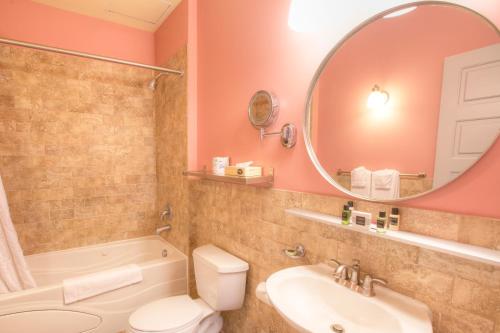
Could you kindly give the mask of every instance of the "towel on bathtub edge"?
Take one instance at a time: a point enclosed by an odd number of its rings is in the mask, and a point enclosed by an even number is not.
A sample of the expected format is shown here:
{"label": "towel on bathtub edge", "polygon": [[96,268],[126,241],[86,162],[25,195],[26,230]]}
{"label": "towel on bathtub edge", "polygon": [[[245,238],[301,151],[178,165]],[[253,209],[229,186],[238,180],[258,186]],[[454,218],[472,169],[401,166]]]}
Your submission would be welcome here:
{"label": "towel on bathtub edge", "polygon": [[98,295],[141,282],[143,279],[142,270],[137,264],[130,264],[124,266],[104,271],[89,274],[63,280],[63,285],[64,303],[69,304]]}

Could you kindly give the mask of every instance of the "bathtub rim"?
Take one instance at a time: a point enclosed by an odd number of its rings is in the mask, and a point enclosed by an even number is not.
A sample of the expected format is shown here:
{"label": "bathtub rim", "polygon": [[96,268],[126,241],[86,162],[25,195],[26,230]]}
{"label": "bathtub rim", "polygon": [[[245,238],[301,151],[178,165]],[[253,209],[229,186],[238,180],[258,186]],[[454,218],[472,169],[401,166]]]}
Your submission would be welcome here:
{"label": "bathtub rim", "polygon": [[26,257],[35,258],[41,256],[49,254],[62,254],[68,252],[74,251],[78,249],[91,249],[96,248],[103,247],[103,245],[118,245],[122,243],[126,243],[134,241],[145,240],[158,240],[171,246],[176,250],[179,254],[187,259],[187,255],[181,251],[172,244],[162,237],[157,235],[149,235],[135,238],[131,238],[113,241],[94,244],[64,249],[37,253],[24,256]]}
{"label": "bathtub rim", "polygon": [[[149,235],[140,237],[95,244],[59,250],[44,252],[26,256],[27,257],[45,255],[55,253],[59,253],[59,254],[73,251],[79,249],[90,249],[94,248],[105,247],[104,245],[118,245],[122,243],[133,242],[131,241],[158,240],[167,244],[176,250],[180,256],[174,259],[169,259],[173,262],[176,262],[186,260],[186,276],[189,277],[189,260],[188,256],[186,255],[172,244],[162,237],[157,235]],[[1,294],[0,295],[0,301],[4,301],[27,295],[31,293],[48,291],[62,287],[63,280],[57,281],[59,282],[27,289]],[[142,269],[156,265],[163,264],[168,258],[159,258],[146,261],[138,264],[138,266]],[[186,280],[188,291],[189,289],[189,278],[187,278]]]}

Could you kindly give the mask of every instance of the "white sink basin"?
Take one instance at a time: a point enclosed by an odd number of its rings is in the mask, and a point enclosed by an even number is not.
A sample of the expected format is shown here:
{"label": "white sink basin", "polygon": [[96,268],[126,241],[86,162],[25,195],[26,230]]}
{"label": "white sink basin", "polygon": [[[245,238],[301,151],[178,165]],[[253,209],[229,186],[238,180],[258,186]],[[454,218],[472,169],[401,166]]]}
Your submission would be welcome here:
{"label": "white sink basin", "polygon": [[301,266],[285,269],[272,274],[266,282],[266,289],[269,300],[276,309],[290,324],[301,332],[328,333],[336,332],[330,327],[334,324],[341,325],[345,333],[432,333],[431,313],[428,307],[422,303],[384,287],[375,286],[376,297],[366,297],[336,283],[332,276],[333,270],[325,265],[313,265],[309,266]]}

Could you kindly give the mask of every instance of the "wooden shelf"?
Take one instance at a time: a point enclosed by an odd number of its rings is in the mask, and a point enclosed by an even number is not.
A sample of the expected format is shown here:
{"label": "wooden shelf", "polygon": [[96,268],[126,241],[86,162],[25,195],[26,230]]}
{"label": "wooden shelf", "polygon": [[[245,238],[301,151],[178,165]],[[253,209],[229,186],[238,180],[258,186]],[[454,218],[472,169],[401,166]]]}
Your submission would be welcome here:
{"label": "wooden shelf", "polygon": [[343,228],[373,236],[407,244],[459,257],[496,266],[500,266],[500,251],[462,243],[412,233],[403,231],[386,231],[386,233],[377,233],[377,232],[351,225],[342,225],[340,217],[320,213],[306,210],[293,208],[284,210],[287,214],[306,219],[327,224],[339,228]]}
{"label": "wooden shelf", "polygon": [[274,178],[273,169],[269,169],[269,174],[261,176],[249,177],[231,176],[221,175],[217,175],[205,170],[199,171],[184,171],[183,174],[185,176],[191,176],[209,180],[235,184],[257,186],[268,187],[272,187],[274,182]]}

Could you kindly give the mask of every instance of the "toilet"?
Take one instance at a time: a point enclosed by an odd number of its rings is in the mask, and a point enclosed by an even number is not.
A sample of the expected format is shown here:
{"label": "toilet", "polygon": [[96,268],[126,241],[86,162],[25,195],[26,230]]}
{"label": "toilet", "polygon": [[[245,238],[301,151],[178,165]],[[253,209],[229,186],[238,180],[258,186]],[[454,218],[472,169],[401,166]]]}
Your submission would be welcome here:
{"label": "toilet", "polygon": [[219,333],[224,323],[219,312],[223,311],[240,309],[243,304],[245,294],[246,276],[249,267],[248,263],[232,255],[213,245],[206,245],[196,248],[193,252],[193,258],[197,291],[200,297],[194,300],[187,295],[173,296],[157,300],[144,305],[133,312],[129,318],[127,333]]}

